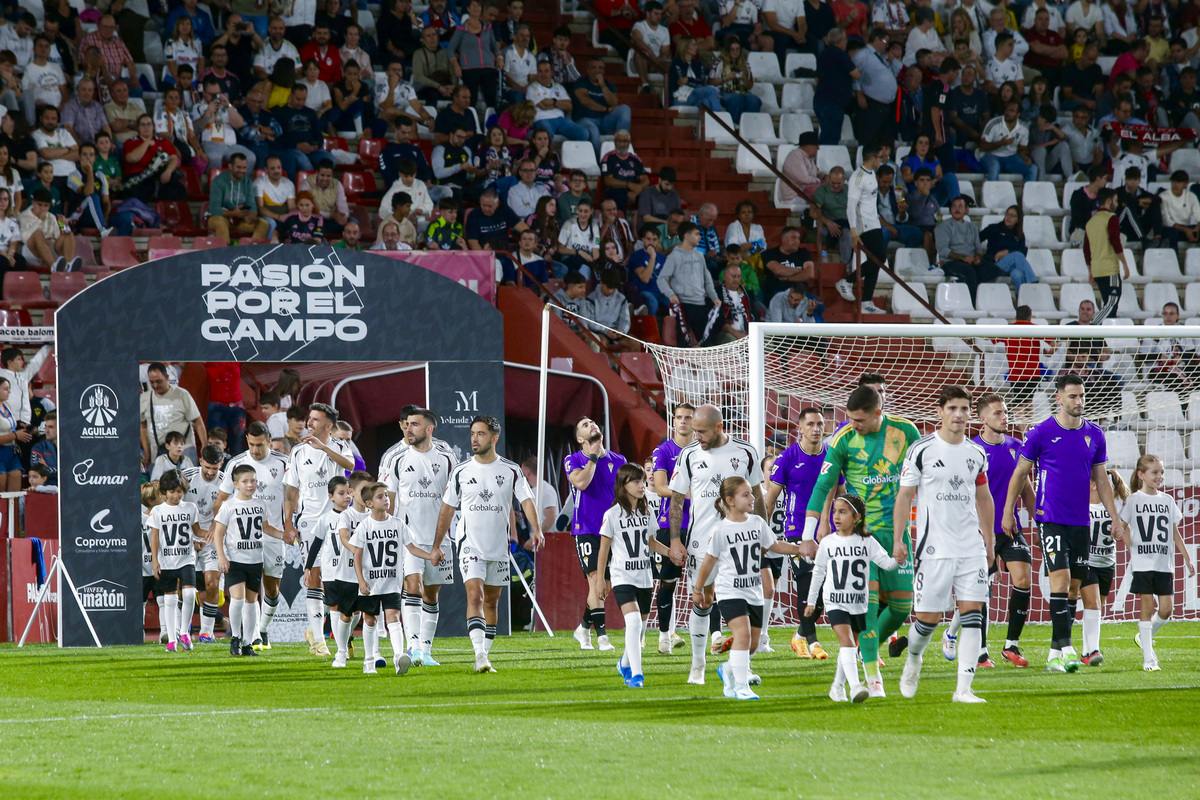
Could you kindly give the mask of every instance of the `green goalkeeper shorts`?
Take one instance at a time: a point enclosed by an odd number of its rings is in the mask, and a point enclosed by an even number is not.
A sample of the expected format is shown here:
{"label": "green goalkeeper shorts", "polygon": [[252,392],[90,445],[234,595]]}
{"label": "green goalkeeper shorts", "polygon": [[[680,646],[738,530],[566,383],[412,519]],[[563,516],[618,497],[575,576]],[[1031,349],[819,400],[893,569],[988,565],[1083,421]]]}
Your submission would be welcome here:
{"label": "green goalkeeper shorts", "polygon": [[[909,535],[906,531],[904,538],[905,545],[909,550],[910,556],[902,566],[895,570],[885,570],[872,563],[870,567],[870,580],[879,582],[880,592],[913,592],[913,560],[911,556],[911,541]],[[894,548],[894,535],[892,531],[874,532],[874,537],[890,555]]]}

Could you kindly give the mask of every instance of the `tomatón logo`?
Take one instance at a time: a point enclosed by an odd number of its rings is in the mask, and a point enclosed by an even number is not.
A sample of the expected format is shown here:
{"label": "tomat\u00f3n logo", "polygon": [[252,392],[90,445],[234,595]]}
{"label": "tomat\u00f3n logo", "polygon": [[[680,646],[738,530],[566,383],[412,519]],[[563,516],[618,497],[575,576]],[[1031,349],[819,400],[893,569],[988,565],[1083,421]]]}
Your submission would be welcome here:
{"label": "tomat\u00f3n logo", "polygon": [[322,257],[305,264],[270,264],[244,259],[232,265],[209,263],[201,264],[201,276],[207,317],[201,325],[201,334],[206,340],[227,342],[233,351],[243,343],[251,344],[262,341],[282,341],[306,344],[322,338],[335,338],[349,342],[361,341],[367,336],[367,324],[359,318],[364,304],[361,292],[365,287],[365,268],[361,265],[342,265],[335,257],[333,262],[326,264]]}
{"label": "tomat\u00f3n logo", "polygon": [[87,387],[80,396],[79,408],[85,424],[81,431],[81,437],[87,439],[114,439],[118,437],[117,428],[112,424],[118,415],[119,403],[117,395],[109,386],[102,384],[94,384]]}
{"label": "tomat\u00f3n logo", "polygon": [[125,611],[127,606],[126,588],[122,585],[106,579],[102,579],[78,588],[81,604],[87,611]]}

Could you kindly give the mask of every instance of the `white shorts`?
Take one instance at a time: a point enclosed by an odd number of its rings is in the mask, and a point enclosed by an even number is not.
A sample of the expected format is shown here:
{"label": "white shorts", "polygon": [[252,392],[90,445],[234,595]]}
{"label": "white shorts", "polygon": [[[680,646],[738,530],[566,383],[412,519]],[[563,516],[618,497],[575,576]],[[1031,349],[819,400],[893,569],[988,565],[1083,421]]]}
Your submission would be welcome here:
{"label": "white shorts", "polygon": [[404,578],[415,574],[421,576],[421,582],[423,586],[441,585],[453,583],[454,574],[452,557],[443,558],[442,562],[435,567],[430,561],[414,555],[405,548],[404,555]]}
{"label": "white shorts", "polygon": [[486,586],[504,586],[508,584],[510,579],[510,572],[507,560],[499,560],[493,561],[480,558],[469,545],[463,544],[460,549],[459,560],[460,571],[464,582],[475,579],[482,580]]}
{"label": "white shorts", "polygon": [[[694,590],[697,575],[706,555],[712,537],[708,537],[702,546],[696,540],[694,529],[687,545],[686,575],[688,588]],[[719,568],[715,565],[705,584],[705,587],[713,585]]]}
{"label": "white shorts", "polygon": [[263,534],[263,576],[277,579],[282,578],[285,564],[285,550],[286,546],[282,540]]}
{"label": "white shorts", "polygon": [[[300,552],[300,568],[304,568],[308,561],[309,554],[317,537],[319,517],[301,516],[295,520],[295,525],[299,538],[296,544]],[[319,564],[313,566],[319,567]]]}
{"label": "white shorts", "polygon": [[987,560],[984,554],[966,558],[924,558],[915,566],[913,611],[917,613],[939,613],[953,608],[955,599],[959,602],[986,602],[988,597],[989,580]]}
{"label": "white shorts", "polygon": [[214,545],[209,544],[204,546],[197,554],[196,567],[197,571],[202,572],[214,572],[218,571],[218,555]]}

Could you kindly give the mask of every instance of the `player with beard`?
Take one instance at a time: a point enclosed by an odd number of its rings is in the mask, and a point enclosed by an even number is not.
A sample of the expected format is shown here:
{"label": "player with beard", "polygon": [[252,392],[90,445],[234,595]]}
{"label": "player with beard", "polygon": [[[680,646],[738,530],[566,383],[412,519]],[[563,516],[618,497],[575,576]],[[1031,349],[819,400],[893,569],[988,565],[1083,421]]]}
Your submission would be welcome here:
{"label": "player with beard", "polygon": [[[386,484],[393,514],[398,518],[406,520],[417,546],[426,550],[431,549],[447,481],[456,461],[448,445],[435,443],[436,416],[429,409],[415,409],[408,415],[405,430],[406,448],[400,451],[389,464]],[[404,558],[404,591],[402,614],[409,654],[415,666],[438,666],[431,653],[439,617],[438,599],[441,586],[453,582],[453,562],[448,558],[437,566],[406,551]]]}
{"label": "player with beard", "polygon": [[[327,482],[342,470],[354,470],[353,454],[346,442],[331,435],[338,421],[337,411],[324,403],[314,403],[309,407],[308,434],[290,453],[288,467],[284,477],[284,531],[298,535],[301,543],[301,561],[308,568],[310,551],[314,550],[315,540],[325,532],[320,522],[331,507]],[[312,655],[330,656],[323,634],[324,614],[323,585],[319,567],[308,569],[306,605],[309,625],[306,635]]]}
{"label": "player with beard", "polygon": [[[654,492],[660,499],[659,504],[657,541],[670,547],[670,518],[671,494],[669,485],[679,453],[694,440],[691,424],[695,408],[692,404],[685,402],[674,406],[672,417],[672,435],[657,446],[652,455],[653,466],[652,477]],[[656,600],[659,629],[658,652],[665,655],[684,644],[684,639],[676,633],[673,598],[677,582],[682,573],[681,569],[667,557],[656,555],[654,568],[659,584]],[[689,514],[689,500],[683,500],[681,523],[681,538],[686,548],[688,538]]]}
{"label": "player with beard", "polygon": [[[753,445],[724,433],[721,410],[710,404],[705,404],[696,409],[691,422],[695,440],[680,452],[670,484],[671,496],[670,520],[671,560],[679,567],[686,566],[689,594],[700,591],[705,599],[704,605],[694,602],[689,622],[692,656],[688,684],[703,685],[710,614],[715,596],[714,591],[715,571],[709,573],[703,587],[696,584],[701,563],[709,549],[713,535],[721,521],[716,504],[723,480],[735,477],[745,478],[750,485],[754,500],[754,513],[767,520],[762,494],[761,462]],[[687,545],[682,540],[683,501],[686,497],[691,499],[692,525]]]}
{"label": "player with beard", "polygon": [[[197,524],[202,535],[206,539],[215,515],[215,509],[224,475],[221,471],[224,456],[221,448],[214,445],[205,445],[199,456],[200,466],[186,469],[183,473],[188,488],[183,501],[195,504],[198,512]],[[217,568],[217,555],[214,543],[208,541],[196,556],[196,568],[203,581],[200,599],[202,606],[201,624],[198,641],[202,643],[210,643],[214,641],[213,635],[216,621],[219,617],[220,574]],[[183,608],[181,620],[190,623],[193,608]]]}
{"label": "player with beard", "polygon": [[612,589],[607,568],[603,574],[597,569],[604,515],[614,504],[616,471],[627,462],[624,457],[605,448],[603,434],[598,424],[585,416],[575,424],[575,435],[581,449],[565,458],[564,469],[571,485],[574,507],[571,531],[573,535],[579,562],[588,582],[588,594],[582,623],[574,630],[574,637],[584,651],[592,649],[590,627],[597,631],[597,646],[602,652],[615,650],[606,632],[604,599]]}
{"label": "player with beard", "polygon": [[[270,432],[265,423],[255,421],[248,426],[246,432],[246,451],[232,458],[226,466],[214,510],[214,515],[219,513],[221,506],[236,492],[232,477],[233,470],[243,464],[253,467],[256,479],[254,499],[261,501],[267,509],[267,520],[275,529],[283,530],[284,475],[287,465],[286,458],[270,449]],[[271,649],[267,628],[278,606],[280,581],[283,573],[285,546],[283,540],[268,536],[262,543],[263,563],[261,581],[262,613],[258,615],[258,632],[246,631],[247,643],[257,650]],[[214,607],[211,611],[219,613]]]}

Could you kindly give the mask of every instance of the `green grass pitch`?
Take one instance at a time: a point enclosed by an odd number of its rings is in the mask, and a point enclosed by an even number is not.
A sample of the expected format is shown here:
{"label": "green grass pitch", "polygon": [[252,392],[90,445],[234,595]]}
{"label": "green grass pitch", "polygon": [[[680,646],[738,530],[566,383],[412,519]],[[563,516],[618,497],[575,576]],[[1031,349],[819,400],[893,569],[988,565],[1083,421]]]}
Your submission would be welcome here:
{"label": "green grass pitch", "polygon": [[307,654],[304,645],[279,645],[259,658],[232,659],[223,645],[198,646],[194,652],[168,655],[159,646],[65,651],[46,646],[0,649],[0,798],[406,798],[975,798],[1200,798],[1200,623],[1171,623],[1156,638],[1162,672],[1143,673],[1133,624],[1104,625],[1105,665],[1070,676],[1043,673],[1049,628],[1031,626],[1022,645],[1033,664],[1023,671],[1004,664],[981,672],[974,685],[988,705],[953,706],[954,667],[931,645],[918,696],[908,701],[899,696],[900,658],[883,670],[889,697],[862,705],[834,704],[826,697],[836,662],[797,661],[787,647],[788,630],[774,630],[775,653],[756,656],[752,667],[763,677],[760,702],[724,700],[711,656],[706,686],[688,686],[686,647],[667,657],[655,653],[656,631],[649,632],[645,690],[626,690],[615,669],[617,653],[581,652],[569,635],[522,634],[498,640],[492,652],[496,675],[475,675],[466,639],[439,641],[434,652],[444,666],[364,677],[357,657],[345,671]]}

